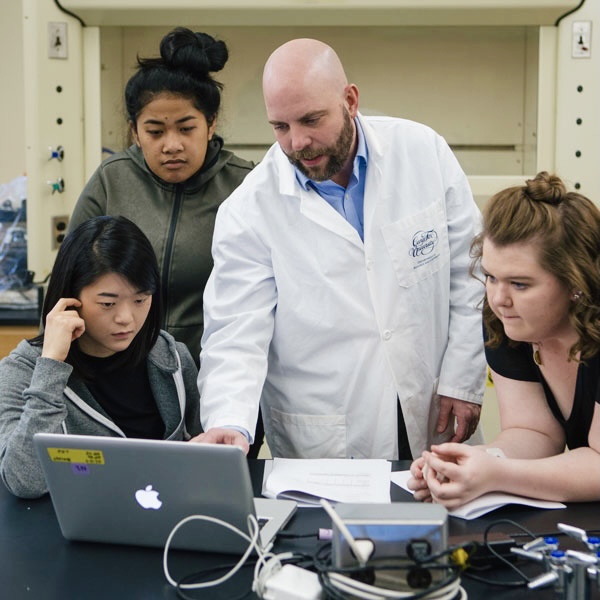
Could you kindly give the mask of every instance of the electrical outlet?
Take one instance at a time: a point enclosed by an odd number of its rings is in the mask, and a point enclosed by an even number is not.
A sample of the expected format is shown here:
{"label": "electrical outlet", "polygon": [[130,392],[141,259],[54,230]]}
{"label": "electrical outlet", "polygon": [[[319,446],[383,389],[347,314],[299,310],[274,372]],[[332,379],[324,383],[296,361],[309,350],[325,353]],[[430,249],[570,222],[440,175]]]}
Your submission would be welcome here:
{"label": "electrical outlet", "polygon": [[66,234],[69,220],[69,216],[63,215],[65,216],[55,216],[51,217],[51,250],[57,250],[63,241]]}
{"label": "electrical outlet", "polygon": [[67,22],[48,22],[48,57],[51,58],[66,59],[68,56],[67,33]]}
{"label": "electrical outlet", "polygon": [[572,58],[591,58],[591,31],[592,25],[591,21],[574,21],[572,25]]}

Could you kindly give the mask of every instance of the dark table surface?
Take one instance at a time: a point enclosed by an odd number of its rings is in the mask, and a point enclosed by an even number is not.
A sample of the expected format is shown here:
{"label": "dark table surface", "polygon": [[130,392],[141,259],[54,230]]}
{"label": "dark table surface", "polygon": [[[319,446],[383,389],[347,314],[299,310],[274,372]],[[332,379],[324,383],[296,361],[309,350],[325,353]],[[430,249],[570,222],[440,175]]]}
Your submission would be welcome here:
{"label": "dark table surface", "polygon": [[[172,600],[178,597],[176,590],[168,584],[163,573],[161,549],[67,541],[62,537],[49,496],[34,500],[22,500],[14,497],[0,484],[0,598],[13,600],[28,599],[126,599],[131,600],[167,599]],[[486,527],[498,521],[492,531],[511,535],[519,533],[519,528],[506,520],[510,520],[526,527],[537,535],[555,532],[559,522],[590,530],[600,529],[600,503],[570,504],[566,509],[544,510],[514,505],[501,508],[475,520],[449,519],[449,543],[481,539]],[[492,598],[516,600],[520,598],[554,599],[553,587],[533,591],[526,588],[505,588],[472,581],[463,575],[462,584],[470,598]],[[231,556],[179,551],[169,553],[169,568],[176,579],[215,565],[233,562]],[[331,520],[321,508],[300,508],[292,518],[285,531],[299,534],[316,533],[320,527],[331,527]],[[252,569],[244,569],[229,583],[217,590],[186,592],[190,598],[232,599],[251,589]],[[313,554],[318,543],[315,537],[276,541],[274,552],[293,549]],[[263,461],[249,461],[253,483],[257,492],[261,489]],[[490,579],[515,579],[515,575],[494,567],[483,575]],[[392,501],[413,502],[411,495],[392,484]],[[526,562],[519,565],[532,577],[542,572],[539,564]],[[578,549],[582,549],[574,539],[566,538],[560,543]],[[394,463],[393,469],[409,468],[407,463]],[[515,537],[520,544],[530,538]],[[600,598],[595,588],[591,598]],[[246,598],[257,598],[252,592]]]}

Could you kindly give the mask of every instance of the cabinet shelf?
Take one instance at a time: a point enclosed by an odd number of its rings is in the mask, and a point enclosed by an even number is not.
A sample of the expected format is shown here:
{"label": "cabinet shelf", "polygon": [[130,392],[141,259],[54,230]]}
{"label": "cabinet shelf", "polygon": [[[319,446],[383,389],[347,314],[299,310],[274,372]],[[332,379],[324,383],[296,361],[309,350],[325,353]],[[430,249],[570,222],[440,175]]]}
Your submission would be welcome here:
{"label": "cabinet shelf", "polygon": [[82,18],[88,26],[104,26],[192,25],[202,23],[203,26],[308,25],[340,26],[360,23],[367,26],[448,25],[553,25],[561,16],[577,7],[579,2],[572,0],[176,0],[166,3],[162,0],[63,0],[62,5]]}

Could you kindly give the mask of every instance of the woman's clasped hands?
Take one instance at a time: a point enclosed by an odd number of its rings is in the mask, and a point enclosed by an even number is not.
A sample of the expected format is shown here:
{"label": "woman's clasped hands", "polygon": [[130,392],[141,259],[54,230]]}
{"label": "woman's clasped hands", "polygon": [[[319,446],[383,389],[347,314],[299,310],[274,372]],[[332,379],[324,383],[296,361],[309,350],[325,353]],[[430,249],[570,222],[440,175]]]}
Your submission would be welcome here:
{"label": "woman's clasped hands", "polygon": [[498,458],[487,452],[484,446],[477,447],[456,443],[446,443],[432,446],[430,451],[423,452],[422,456],[413,462],[410,469],[411,477],[408,482],[408,487],[414,491],[415,500],[442,504],[448,509],[454,509],[494,489],[494,481],[497,481],[499,462]]}

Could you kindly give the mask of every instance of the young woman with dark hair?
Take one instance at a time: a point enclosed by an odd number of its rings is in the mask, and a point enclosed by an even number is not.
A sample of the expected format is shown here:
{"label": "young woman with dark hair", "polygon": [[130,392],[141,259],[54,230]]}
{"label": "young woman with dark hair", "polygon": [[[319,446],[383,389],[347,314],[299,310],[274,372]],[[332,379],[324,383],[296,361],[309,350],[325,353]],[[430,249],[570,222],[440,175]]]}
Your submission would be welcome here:
{"label": "young woman with dark hair", "polygon": [[46,492],[46,484],[32,444],[36,432],[64,433],[176,440],[187,440],[201,432],[197,384],[197,368],[186,346],[161,329],[160,277],[157,262],[150,242],[137,226],[126,218],[105,216],[89,219],[67,235],[57,255],[49,283],[42,314],[43,333],[32,340],[23,340],[0,364],[0,476],[12,494],[23,497],[36,497]]}

